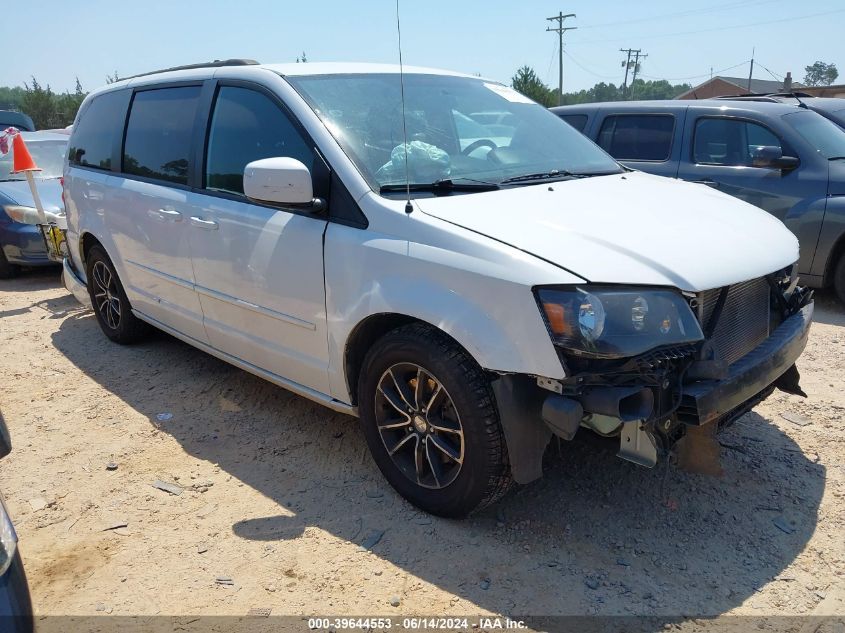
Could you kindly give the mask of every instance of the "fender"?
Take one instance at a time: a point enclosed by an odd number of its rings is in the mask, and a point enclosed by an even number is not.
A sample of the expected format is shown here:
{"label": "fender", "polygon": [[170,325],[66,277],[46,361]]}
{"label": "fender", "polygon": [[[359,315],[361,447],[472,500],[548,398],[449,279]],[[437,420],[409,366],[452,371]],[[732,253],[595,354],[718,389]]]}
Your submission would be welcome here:
{"label": "fender", "polygon": [[464,237],[458,246],[397,239],[370,230],[364,231],[331,223],[326,232],[325,259],[327,319],[329,326],[329,376],[332,397],[347,402],[352,400],[345,374],[345,352],[348,339],[358,324],[374,315],[394,314],[409,317],[432,324],[456,340],[485,370],[506,374],[514,373],[562,378],[564,373],[532,292],[533,285],[556,283],[584,283],[580,279],[552,265],[481,236]]}
{"label": "fender", "polygon": [[817,285],[822,285],[828,281],[827,276],[831,271],[836,262],[836,258],[842,254],[845,243],[845,194],[839,193],[828,198],[811,272],[814,277],[818,277],[821,282]]}

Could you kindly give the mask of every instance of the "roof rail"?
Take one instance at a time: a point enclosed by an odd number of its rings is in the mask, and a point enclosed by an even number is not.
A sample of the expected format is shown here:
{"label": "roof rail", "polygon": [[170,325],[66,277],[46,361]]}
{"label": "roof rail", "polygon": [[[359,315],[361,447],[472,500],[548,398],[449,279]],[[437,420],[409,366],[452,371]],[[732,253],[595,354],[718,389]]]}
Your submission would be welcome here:
{"label": "roof rail", "polygon": [[799,91],[793,91],[791,92],[755,93],[746,93],[739,95],[727,95],[714,97],[715,99],[730,100],[734,99],[759,100],[770,99],[774,101],[778,97],[805,98],[813,98],[814,95]]}
{"label": "roof rail", "polygon": [[227,59],[225,60],[216,60],[209,62],[205,62],[171,67],[119,78],[119,80],[127,80],[166,72],[204,68],[209,68],[231,66],[257,65],[259,62],[249,59]]}

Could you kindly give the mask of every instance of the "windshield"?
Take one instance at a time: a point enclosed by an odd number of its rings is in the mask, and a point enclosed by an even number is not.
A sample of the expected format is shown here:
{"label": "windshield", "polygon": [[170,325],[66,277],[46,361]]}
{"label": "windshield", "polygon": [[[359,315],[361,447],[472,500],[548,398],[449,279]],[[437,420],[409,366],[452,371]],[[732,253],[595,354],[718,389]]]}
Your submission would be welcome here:
{"label": "windshield", "polygon": [[829,120],[812,111],[803,111],[786,115],[782,117],[809,143],[822,155],[826,158],[845,156],[845,131]]}
{"label": "windshield", "polygon": [[[621,166],[589,140],[543,107],[529,100],[510,88],[474,78],[408,73],[404,77],[405,120],[408,144],[408,178],[412,184],[430,183],[442,180],[493,183],[528,174],[593,175],[621,172]],[[400,76],[396,74],[346,74],[291,77],[286,78],[313,108],[373,189],[404,184],[406,179]]]}
{"label": "windshield", "polygon": [[[54,179],[62,176],[63,166],[67,145],[67,141],[49,140],[40,141],[31,139],[25,139],[27,149],[32,156],[35,163],[42,171],[33,173],[36,179]],[[25,180],[25,173],[12,174],[13,164],[13,151],[0,157],[0,181]]]}

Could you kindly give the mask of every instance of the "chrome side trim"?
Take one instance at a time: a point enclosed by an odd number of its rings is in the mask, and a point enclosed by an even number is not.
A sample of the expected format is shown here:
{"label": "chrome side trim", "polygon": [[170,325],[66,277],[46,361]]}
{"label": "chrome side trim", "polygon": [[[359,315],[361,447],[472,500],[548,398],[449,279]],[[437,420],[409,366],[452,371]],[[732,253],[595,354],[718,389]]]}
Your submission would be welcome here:
{"label": "chrome side trim", "polygon": [[255,304],[246,301],[196,284],[194,287],[198,294],[207,296],[263,315],[272,318],[294,325],[314,331],[317,324]]}
{"label": "chrome side trim", "polygon": [[173,276],[131,260],[126,259],[125,262],[145,272],[164,280],[190,290],[195,290],[195,287],[193,283],[178,277]]}
{"label": "chrome side trim", "polygon": [[159,329],[207,353],[233,365],[301,396],[325,406],[337,412],[346,414],[354,417],[358,417],[357,407],[342,402],[315,390],[263,369],[184,334],[133,308],[132,314]]}
{"label": "chrome side trim", "polygon": [[[145,272],[169,282],[194,291],[202,295],[228,303],[237,307],[246,309],[271,318],[314,331],[317,324],[237,298],[162,272],[146,266],[132,260],[126,260],[126,262]],[[133,290],[140,291],[137,287],[132,286]]]}

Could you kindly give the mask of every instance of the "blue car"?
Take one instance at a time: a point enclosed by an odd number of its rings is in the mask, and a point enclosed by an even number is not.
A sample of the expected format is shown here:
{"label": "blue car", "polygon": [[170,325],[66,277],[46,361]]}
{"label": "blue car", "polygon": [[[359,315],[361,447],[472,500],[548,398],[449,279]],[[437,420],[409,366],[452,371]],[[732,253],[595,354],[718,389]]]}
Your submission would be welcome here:
{"label": "blue car", "polygon": [[[36,216],[34,199],[24,174],[13,174],[13,152],[0,157],[0,279],[15,277],[21,266],[58,265],[48,258],[47,250],[40,232],[33,222]],[[64,213],[61,180],[64,157],[67,149],[68,135],[46,132],[21,132],[30,154],[42,171],[35,174],[39,195],[46,212],[52,219]]]}
{"label": "blue car", "polygon": [[[27,581],[17,544],[17,536],[0,493],[0,631],[11,633],[31,633],[33,628],[32,605]],[[5,457],[11,450],[11,443],[6,425],[0,413],[0,458]]]}

